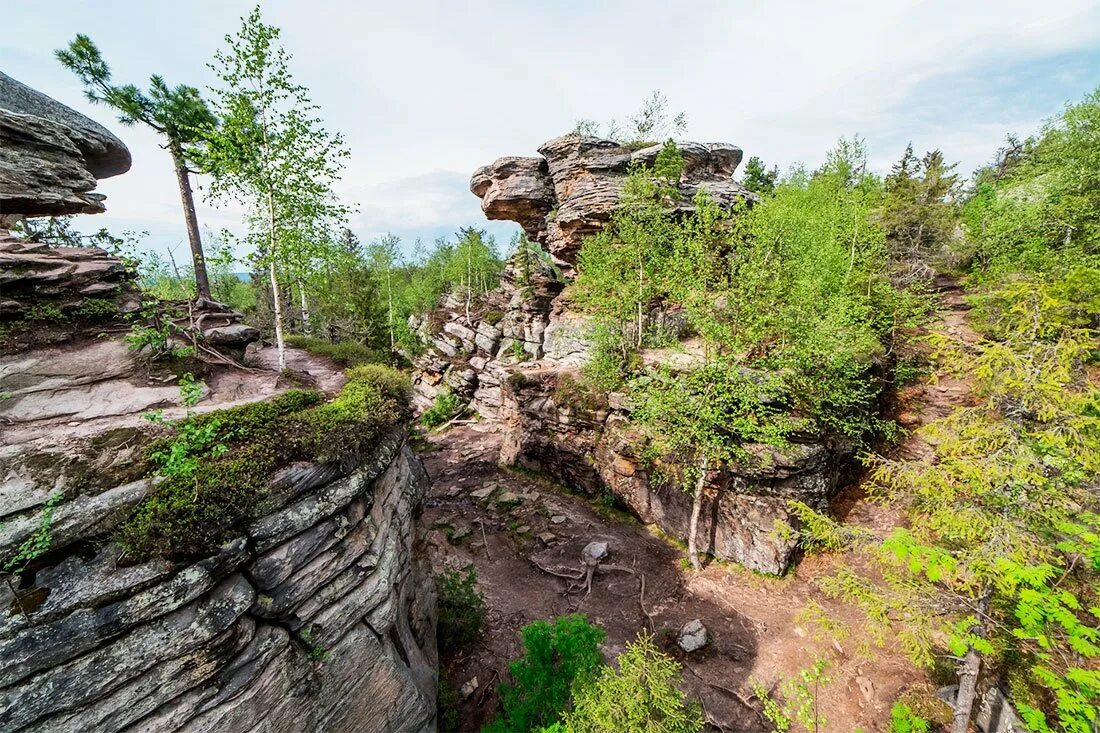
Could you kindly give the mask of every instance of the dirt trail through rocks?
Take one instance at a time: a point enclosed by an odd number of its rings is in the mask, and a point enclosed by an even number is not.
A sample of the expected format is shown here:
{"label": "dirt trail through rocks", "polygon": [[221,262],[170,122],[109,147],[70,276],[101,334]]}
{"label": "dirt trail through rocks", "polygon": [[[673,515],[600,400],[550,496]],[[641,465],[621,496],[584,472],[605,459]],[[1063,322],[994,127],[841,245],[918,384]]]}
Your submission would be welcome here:
{"label": "dirt trail through rocks", "polygon": [[[846,555],[807,556],[784,579],[757,575],[737,566],[710,561],[700,573],[691,573],[683,564],[684,552],[657,532],[547,480],[497,465],[500,437],[491,426],[463,425],[432,437],[423,458],[432,480],[423,518],[435,570],[475,567],[489,610],[485,631],[472,654],[451,660],[442,672],[460,696],[460,731],[477,731],[499,711],[498,683],[507,677],[507,664],[522,653],[518,630],[532,621],[578,611],[607,630],[603,653],[611,661],[643,628],[653,631],[659,645],[683,664],[686,690],[702,700],[710,731],[768,731],[749,680],[757,680],[770,689],[821,659],[827,660],[829,682],[817,687],[817,704],[827,720],[821,731],[885,731],[892,703],[904,690],[929,684],[895,645],[873,646],[860,610],[825,597],[816,582],[852,562]],[[944,416],[970,400],[966,382],[946,377],[904,388],[897,396],[899,416],[910,429]],[[935,328],[966,342],[978,338],[967,324],[962,291],[953,281],[939,281],[944,306]],[[858,484],[838,497],[835,508],[847,521],[887,529],[898,517],[865,500]],[[675,641],[678,629],[692,619],[703,620],[710,641],[703,650],[685,654]],[[591,542],[608,542],[610,553],[593,575],[590,592],[586,587],[582,551]],[[896,450],[910,460],[929,460],[931,450],[920,436],[910,434]],[[813,617],[828,619],[829,631]],[[816,603],[824,614],[806,611]]]}

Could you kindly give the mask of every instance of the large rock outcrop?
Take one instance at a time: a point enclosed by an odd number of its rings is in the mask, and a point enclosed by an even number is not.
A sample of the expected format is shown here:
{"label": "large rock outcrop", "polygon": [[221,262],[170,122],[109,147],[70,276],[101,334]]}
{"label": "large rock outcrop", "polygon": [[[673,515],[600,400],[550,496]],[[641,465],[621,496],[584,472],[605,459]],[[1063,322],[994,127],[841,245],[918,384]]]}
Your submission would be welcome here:
{"label": "large rock outcrop", "polygon": [[[640,458],[642,438],[631,424],[629,399],[613,393],[608,400],[594,398],[579,386],[578,370],[587,360],[592,347],[592,325],[586,316],[569,309],[567,283],[583,240],[609,224],[632,163],[652,164],[662,146],[634,147],[572,133],[544,143],[537,158],[505,157],[475,172],[470,185],[488,218],[514,220],[550,253],[557,267],[537,258],[525,263],[511,261],[503,274],[501,285],[468,314],[457,302],[446,302],[427,318],[414,322],[429,347],[415,362],[418,405],[427,406],[445,389],[505,432],[500,460],[549,473],[571,486],[596,494],[608,492],[642,519],[677,537],[686,536],[691,498],[676,487],[659,486]],[[785,523],[798,524],[786,506],[790,498],[824,509],[838,485],[850,451],[815,434],[799,436],[783,453],[748,445],[761,459],[738,469],[712,473],[708,478],[699,536],[700,546],[719,558],[736,561],[760,572],[781,573],[787,569],[796,550],[794,540],[778,530]],[[731,178],[743,155],[738,147],[722,143],[679,142],[684,164],[674,211],[688,213],[700,188],[726,210],[755,197]],[[678,312],[655,308],[649,315],[649,323],[678,338],[684,325]],[[643,360],[690,368],[696,356],[688,349],[641,354]]]}
{"label": "large rock outcrop", "polygon": [[[415,551],[415,515],[428,480],[417,457],[405,446],[403,429],[381,440],[372,456],[354,463],[292,465],[276,476],[278,502],[215,555],[188,564],[156,559],[136,565],[119,566],[119,548],[108,540],[112,529],[151,489],[146,478],[94,492],[74,490],[72,474],[53,474],[52,491],[63,491],[66,499],[54,509],[49,525],[50,553],[19,576],[23,586],[0,591],[0,729],[7,731],[246,731],[417,731],[434,729],[435,689],[434,589],[430,573]],[[0,541],[0,555],[7,557],[34,536],[42,521],[43,486],[9,476]]]}
{"label": "large rock outcrop", "polygon": [[0,72],[0,226],[8,216],[52,216],[104,212],[103,195],[93,193],[97,180],[124,173],[131,167],[131,156],[125,145],[115,136],[100,125],[68,107]]}
{"label": "large rock outcrop", "polygon": [[[270,348],[255,351],[246,370],[225,358],[155,361],[142,352],[156,341],[182,359],[176,348],[240,350],[259,334],[217,303],[160,304],[152,318],[127,316],[138,308],[137,294],[125,263],[96,248],[50,246],[18,240],[0,228],[0,731],[272,731],[433,731],[436,726],[435,590],[431,572],[417,546],[417,516],[428,479],[418,458],[407,446],[405,425],[394,424],[370,444],[319,460],[278,464],[257,507],[234,519],[229,541],[214,550],[128,561],[118,542],[120,528],[162,481],[150,470],[147,448],[155,434],[145,416],[153,409],[169,420],[184,416],[179,374],[193,371],[203,381],[193,413],[244,405],[288,391]],[[14,217],[102,211],[102,197],[92,193],[96,178],[123,172],[131,160],[123,144],[92,121],[0,74],[0,227]],[[329,394],[343,385],[344,376],[329,363],[290,349],[287,365],[301,382]],[[134,324],[155,332],[137,352],[126,339]]]}
{"label": "large rock outcrop", "polygon": [[[540,243],[554,256],[565,263],[573,263],[583,238],[599,231],[607,224],[619,200],[628,171],[632,163],[653,164],[662,146],[658,144],[637,148],[577,133],[571,133],[544,143],[538,150],[541,158],[505,157],[477,170],[471,179],[470,190],[482,200],[482,209],[488,218],[515,221],[523,227],[529,238]],[[702,187],[721,206],[728,208],[738,201],[752,198],[752,194],[733,180],[733,173],[743,157],[741,148],[723,143],[680,142],[679,146],[685,165],[679,184],[681,195],[678,210],[692,210],[695,193]]]}

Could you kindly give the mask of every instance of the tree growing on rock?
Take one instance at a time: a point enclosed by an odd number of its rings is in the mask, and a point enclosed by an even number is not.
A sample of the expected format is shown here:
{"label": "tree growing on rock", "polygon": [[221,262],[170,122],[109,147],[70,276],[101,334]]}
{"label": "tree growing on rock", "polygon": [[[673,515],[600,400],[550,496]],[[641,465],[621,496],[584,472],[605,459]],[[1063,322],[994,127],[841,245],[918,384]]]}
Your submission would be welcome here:
{"label": "tree growing on rock", "polygon": [[203,131],[215,126],[216,118],[196,88],[182,84],[171,88],[159,74],[151,76],[148,92],[130,84],[120,86],[112,84],[112,73],[98,48],[88,36],[79,33],[68,47],[54,51],[62,65],[77,75],[84,85],[86,97],[94,103],[105,104],[118,111],[120,122],[128,126],[140,123],[146,125],[164,137],[166,148],[171,156],[180,194],[193,263],[197,295],[201,299],[210,299],[211,293],[202,243],[190,180],[191,169],[188,164],[194,157],[190,148],[203,140]]}
{"label": "tree growing on rock", "polygon": [[774,165],[770,170],[766,167],[761,158],[752,155],[746,163],[742,180],[742,185],[749,190],[760,195],[769,195],[774,191],[779,178],[779,170]]}
{"label": "tree growing on rock", "polygon": [[613,118],[605,126],[591,119],[579,119],[575,126],[575,131],[579,134],[603,137],[628,146],[636,146],[666,139],[673,135],[682,134],[687,130],[687,115],[682,111],[675,113],[670,113],[668,98],[659,90],[655,90],[644,99],[638,111],[628,118],[626,127]]}
{"label": "tree growing on rock", "polygon": [[279,44],[279,28],[264,23],[258,6],[243,21],[237,36],[226,36],[227,48],[217,53],[211,67],[222,83],[214,91],[214,105],[223,122],[204,131],[207,143],[203,160],[212,175],[211,195],[216,199],[232,198],[248,206],[249,235],[257,265],[267,270],[274,306],[274,323],[280,368],[285,368],[285,351],[281,276],[288,276],[299,283],[318,258],[324,259],[329,250],[331,231],[345,219],[348,209],[338,202],[333,190],[348,154],[340,135],[327,132],[316,115],[318,107],[310,101],[306,88],[294,82],[289,69],[290,56]]}

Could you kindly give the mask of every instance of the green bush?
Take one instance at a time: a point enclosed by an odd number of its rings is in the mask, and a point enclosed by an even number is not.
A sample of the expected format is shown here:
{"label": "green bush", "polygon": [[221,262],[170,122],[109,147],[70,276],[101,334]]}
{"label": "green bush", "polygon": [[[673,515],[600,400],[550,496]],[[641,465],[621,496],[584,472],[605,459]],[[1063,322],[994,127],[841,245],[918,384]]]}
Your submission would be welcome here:
{"label": "green bush", "polygon": [[328,461],[370,454],[385,431],[408,417],[409,382],[407,376],[386,367],[371,365],[348,369],[348,381],[339,394],[328,403],[321,392],[293,390],[271,400],[189,417],[174,424],[175,435],[152,442],[146,453],[161,481],[154,487],[119,530],[119,538],[128,559],[139,561],[156,556],[183,559],[205,556],[213,551],[262,509],[273,473],[282,466],[297,460]]}
{"label": "green bush", "polygon": [[332,342],[321,338],[299,335],[288,335],[285,340],[288,346],[302,349],[317,355],[329,358],[345,367],[353,367],[373,363],[384,363],[387,359],[364,344],[354,341],[342,341]]}
{"label": "green bush", "polygon": [[486,729],[489,733],[506,733],[535,730],[556,722],[568,706],[573,685],[593,679],[603,662],[599,647],[605,634],[603,629],[588,622],[584,615],[572,614],[556,618],[553,623],[543,620],[536,621],[524,627],[521,632],[526,655],[510,664],[511,681],[500,684],[503,711]]}
{"label": "green bush", "polygon": [[443,424],[455,416],[460,408],[459,397],[448,390],[443,390],[438,393],[432,406],[421,415],[421,423],[429,429]]}
{"label": "green bush", "polygon": [[594,681],[577,683],[574,687],[574,708],[564,714],[564,733],[602,733],[606,731],[621,731],[633,733],[695,733],[704,727],[701,708],[698,702],[688,700],[680,688],[680,665],[654,645],[651,637],[643,633],[637,640],[629,644],[618,659],[618,668],[605,667]]}
{"label": "green bush", "polygon": [[438,609],[439,615],[437,635],[437,643],[441,656],[447,657],[453,654],[469,651],[473,643],[479,635],[485,619],[486,609],[485,601],[476,588],[477,573],[471,568],[464,574],[454,570],[445,571],[437,577],[438,591]]}
{"label": "green bush", "polygon": [[930,726],[929,722],[919,716],[908,704],[897,702],[892,706],[889,733],[928,733]]}

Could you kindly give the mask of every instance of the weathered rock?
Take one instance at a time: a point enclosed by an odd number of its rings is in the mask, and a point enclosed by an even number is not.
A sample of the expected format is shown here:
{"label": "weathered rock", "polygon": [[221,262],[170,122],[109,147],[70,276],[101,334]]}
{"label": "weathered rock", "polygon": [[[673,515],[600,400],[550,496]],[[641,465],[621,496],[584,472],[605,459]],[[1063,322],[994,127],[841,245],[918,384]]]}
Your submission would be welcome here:
{"label": "weathered rock", "polygon": [[[470,190],[482,200],[482,208],[488,218],[513,220],[520,224],[531,239],[544,244],[550,253],[566,262],[573,263],[583,237],[599,232],[608,222],[619,200],[631,161],[653,162],[662,146],[656,144],[636,151],[612,141],[573,133],[545,142],[538,150],[542,158],[502,158],[477,170],[471,180]],[[697,189],[704,188],[722,206],[731,206],[738,200],[752,199],[752,194],[733,181],[731,176],[743,157],[740,149],[727,143],[678,143],[684,159],[684,169],[680,184],[682,196],[677,209],[689,211]]]}
{"label": "weathered rock", "polygon": [[682,626],[677,634],[677,643],[684,652],[690,653],[696,651],[705,647],[708,642],[708,632],[701,619],[695,619],[687,622]]}
{"label": "weathered rock", "polygon": [[610,548],[608,542],[604,541],[594,541],[587,544],[582,551],[582,559],[586,565],[596,565],[608,556]]}
{"label": "weathered rock", "polygon": [[100,125],[51,98],[34,90],[0,72],[0,215],[49,216],[82,213],[98,213],[104,211],[103,196],[92,193],[97,180],[126,172],[132,163],[129,151],[120,140]]}
{"label": "weathered rock", "polygon": [[260,336],[259,329],[243,324],[238,323],[229,325],[216,327],[204,330],[203,334],[206,340],[215,345],[243,349],[249,344],[259,340]]}
{"label": "weathered rock", "polygon": [[[242,729],[261,723],[267,731],[435,730],[434,594],[430,572],[413,552],[415,515],[428,481],[416,455],[397,443],[383,441],[375,458],[360,461],[351,476],[334,478],[326,471],[283,472],[277,479],[285,484],[296,477],[308,486],[327,476],[329,482],[305,492],[286,490],[283,496],[300,497],[267,522],[256,522],[253,541],[232,543],[219,555],[171,571],[159,562],[131,568],[116,567],[117,550],[101,552],[89,563],[70,556],[35,573],[34,583],[47,594],[45,603],[23,614],[4,606],[0,622],[0,727],[6,730],[118,731],[140,720],[144,729],[217,731]],[[258,539],[284,536],[292,527],[300,530],[260,556],[251,556]],[[82,576],[91,566],[100,586],[91,589]]]}

